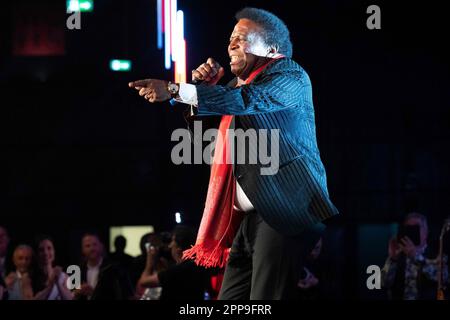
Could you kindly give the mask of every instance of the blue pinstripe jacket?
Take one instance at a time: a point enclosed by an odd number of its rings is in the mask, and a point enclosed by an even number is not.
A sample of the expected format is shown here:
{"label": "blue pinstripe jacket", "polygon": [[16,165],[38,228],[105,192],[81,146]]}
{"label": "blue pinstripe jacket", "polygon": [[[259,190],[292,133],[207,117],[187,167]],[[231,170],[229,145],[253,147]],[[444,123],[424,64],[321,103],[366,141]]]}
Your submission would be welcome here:
{"label": "blue pinstripe jacket", "polygon": [[[279,129],[279,171],[274,175],[261,175],[261,163],[253,164],[234,164],[234,175],[256,210],[268,224],[283,234],[292,235],[298,234],[306,228],[339,213],[329,198],[324,167],[321,161],[316,139],[315,125],[311,83],[308,75],[296,62],[287,58],[282,58],[268,65],[250,84],[235,88],[230,86],[197,86],[198,107],[197,116],[235,114],[235,128],[248,129]],[[268,149],[270,150],[271,140],[269,136]],[[248,145],[244,149],[251,153]]]}

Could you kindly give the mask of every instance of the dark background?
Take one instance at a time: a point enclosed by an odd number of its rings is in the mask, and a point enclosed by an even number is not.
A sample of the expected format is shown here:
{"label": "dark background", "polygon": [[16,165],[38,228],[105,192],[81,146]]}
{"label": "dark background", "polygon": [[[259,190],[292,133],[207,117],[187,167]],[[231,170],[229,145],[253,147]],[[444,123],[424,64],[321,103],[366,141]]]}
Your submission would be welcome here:
{"label": "dark background", "polygon": [[[23,1],[3,2],[0,14],[0,114],[2,163],[0,167],[0,224],[6,226],[15,242],[31,241],[37,233],[50,233],[57,241],[58,256],[65,263],[73,262],[79,255],[78,237],[84,230],[96,230],[106,238],[111,225],[154,225],[158,231],[169,230],[174,226],[174,213],[180,210],[186,223],[198,225],[204,204],[209,173],[208,165],[175,166],[171,163],[170,152],[175,143],[170,141],[172,131],[185,125],[181,113],[183,107],[147,103],[127,86],[128,81],[150,77],[172,80],[172,73],[164,70],[163,52],[156,49],[156,0],[95,0],[93,13],[81,13],[81,30],[66,30],[65,1]],[[387,254],[387,240],[394,230],[392,225],[410,211],[419,211],[430,219],[432,243],[438,235],[443,219],[448,216],[449,178],[450,74],[447,15],[438,1],[429,1],[418,6],[409,1],[386,1],[326,0],[294,2],[288,1],[180,1],[177,6],[185,12],[185,32],[187,43],[188,73],[211,56],[226,66],[229,60],[226,50],[228,39],[235,22],[233,13],[245,6],[261,7],[273,12],[283,19],[290,29],[294,48],[294,59],[304,67],[311,77],[316,111],[317,136],[323,162],[327,170],[329,192],[341,215],[329,222],[330,230],[323,253],[334,270],[332,296],[344,298],[364,297],[377,298],[379,294],[365,290],[365,268],[370,264],[382,264]],[[39,34],[50,34],[49,39],[64,53],[56,56],[18,56],[16,49],[23,39],[23,25]],[[382,30],[368,30],[366,9],[371,3],[381,6]],[[133,71],[126,73],[110,72],[108,64],[112,58],[132,59]]]}

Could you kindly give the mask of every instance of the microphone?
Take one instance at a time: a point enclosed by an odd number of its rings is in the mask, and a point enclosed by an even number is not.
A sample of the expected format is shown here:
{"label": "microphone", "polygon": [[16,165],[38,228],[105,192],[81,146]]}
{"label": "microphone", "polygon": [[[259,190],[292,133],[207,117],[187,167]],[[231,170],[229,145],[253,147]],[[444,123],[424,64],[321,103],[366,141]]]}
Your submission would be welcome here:
{"label": "microphone", "polygon": [[196,85],[200,85],[204,80],[194,79],[191,81],[191,83]]}

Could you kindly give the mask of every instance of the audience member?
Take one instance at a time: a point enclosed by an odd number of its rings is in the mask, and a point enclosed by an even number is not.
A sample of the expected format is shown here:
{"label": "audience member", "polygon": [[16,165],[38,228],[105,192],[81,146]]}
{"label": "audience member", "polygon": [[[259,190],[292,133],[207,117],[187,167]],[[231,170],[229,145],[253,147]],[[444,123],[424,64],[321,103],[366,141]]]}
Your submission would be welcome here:
{"label": "audience member", "polygon": [[[140,244],[141,254],[134,259],[133,263],[132,276],[131,274],[132,283],[136,285],[136,292],[139,298],[146,289],[141,286],[139,286],[138,281],[140,277],[146,266],[147,258],[147,250],[146,245],[152,246],[158,249],[158,255],[155,270],[160,271],[164,270],[170,265],[174,263],[169,250],[165,240],[165,233],[161,233],[159,234],[154,232],[145,234],[141,237]],[[165,253],[169,251],[169,254]],[[169,232],[170,236],[171,241],[171,235]]]}
{"label": "audience member", "polygon": [[111,261],[115,262],[117,265],[128,273],[130,273],[132,269],[133,259],[133,257],[125,252],[125,249],[127,245],[127,241],[125,237],[121,235],[120,235],[115,238],[114,243],[115,250],[110,256]]}
{"label": "audience member", "polygon": [[[155,255],[153,256],[154,262],[154,266],[153,271],[157,273],[167,269],[170,264],[170,260],[166,258],[167,256],[166,252],[168,249],[166,244],[163,240],[163,236],[160,234],[153,233],[148,236],[148,242],[144,243],[147,251],[151,247],[155,249]],[[138,299],[145,300],[159,300],[161,293],[161,287],[155,287],[147,288],[143,286],[137,281],[136,288],[136,295]],[[146,264],[142,267],[141,274],[145,269],[147,262],[148,256],[146,253]]]}
{"label": "audience member", "polygon": [[61,266],[57,266],[55,263],[55,250],[53,240],[48,236],[40,236],[37,241],[38,263],[39,270],[38,277],[39,285],[41,290],[35,296],[35,300],[69,300],[73,299],[73,295],[67,286],[67,282],[68,276],[62,270]]}
{"label": "audience member", "polygon": [[33,251],[31,247],[27,245],[18,245],[13,252],[13,271],[10,272],[5,279],[6,288],[8,289],[9,300],[32,300],[34,297],[34,290],[33,286],[35,285],[33,270]]}
{"label": "audience member", "polygon": [[85,260],[81,269],[82,274],[81,277],[81,288],[75,291],[75,299],[104,300],[125,300],[133,298],[133,290],[127,274],[117,265],[108,260],[104,255],[104,247],[97,234],[87,233],[82,238],[82,253]]}
{"label": "audience member", "polygon": [[[413,300],[436,299],[437,285],[437,281],[438,261],[429,257],[427,241],[428,239],[428,224],[425,216],[418,213],[409,213],[403,221],[403,227],[405,231],[409,227],[417,226],[417,237],[414,232],[414,228],[404,234],[400,234],[390,240],[388,250],[389,254],[382,271],[382,286],[387,290],[389,299],[404,300]],[[445,268],[444,278],[447,279],[447,269]]]}
{"label": "audience member", "polygon": [[171,266],[166,270],[158,272],[155,271],[155,257],[157,257],[157,248],[150,246],[148,250],[146,267],[139,280],[139,284],[145,287],[161,287],[162,289],[160,300],[203,300],[208,280],[208,274],[205,269],[198,266],[191,260],[182,260],[183,251],[194,245],[196,234],[193,229],[185,226],[177,226],[172,233],[172,240],[169,246],[170,247],[172,256],[176,263],[175,265]]}

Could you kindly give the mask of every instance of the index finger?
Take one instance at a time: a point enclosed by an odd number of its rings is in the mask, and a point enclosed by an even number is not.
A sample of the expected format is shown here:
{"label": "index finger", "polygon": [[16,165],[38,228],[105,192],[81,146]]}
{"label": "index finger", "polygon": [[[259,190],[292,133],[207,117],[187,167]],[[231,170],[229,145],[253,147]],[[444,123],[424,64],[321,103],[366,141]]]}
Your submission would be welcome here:
{"label": "index finger", "polygon": [[133,81],[128,83],[129,87],[145,87],[147,84],[149,80],[147,79],[143,80],[141,80]]}

